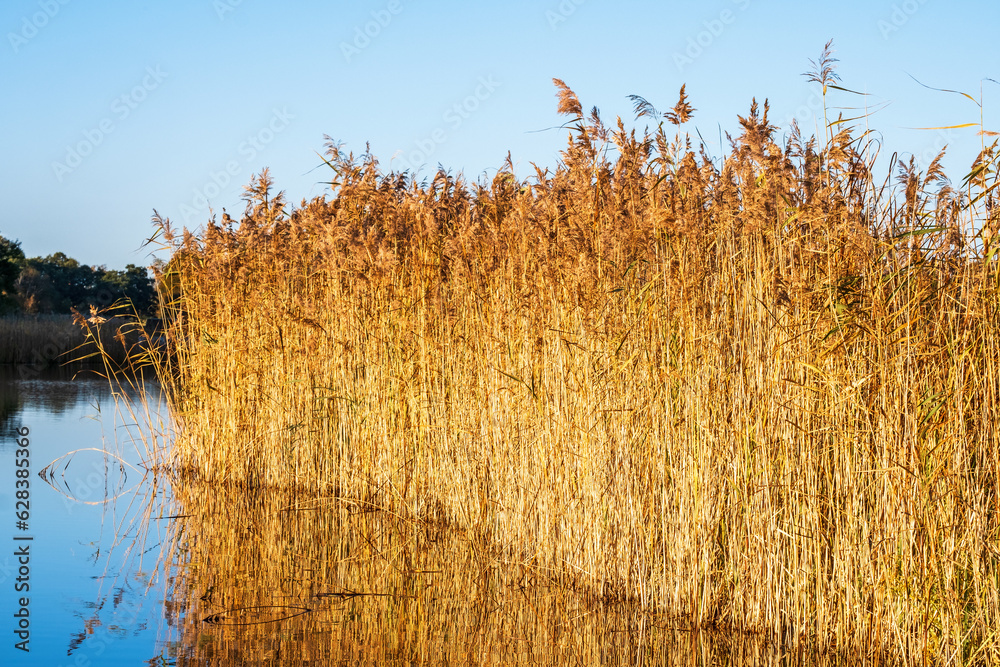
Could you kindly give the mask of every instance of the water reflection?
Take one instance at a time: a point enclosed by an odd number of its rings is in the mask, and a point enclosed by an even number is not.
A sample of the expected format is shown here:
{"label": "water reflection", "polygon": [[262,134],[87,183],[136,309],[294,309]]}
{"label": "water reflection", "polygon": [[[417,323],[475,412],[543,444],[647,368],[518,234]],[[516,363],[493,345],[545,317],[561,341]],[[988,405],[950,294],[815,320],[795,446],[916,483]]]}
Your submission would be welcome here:
{"label": "water reflection", "polygon": [[[0,366],[0,402],[4,431],[0,443],[0,470],[14,471],[15,429],[28,429],[30,457],[30,517],[23,531],[14,522],[14,486],[12,473],[0,486],[0,498],[8,547],[13,537],[30,537],[30,589],[25,591],[31,618],[29,652],[17,649],[12,640],[0,643],[0,665],[138,664],[155,656],[157,633],[162,624],[163,588],[160,544],[167,544],[168,522],[158,518],[168,504],[166,482],[146,473],[140,421],[113,398],[108,381],[78,367],[19,373],[19,367]],[[4,619],[13,618],[15,600],[12,579],[19,571],[12,561],[13,548],[5,548],[0,556],[0,588],[6,592],[0,599]],[[155,385],[146,385],[151,401],[159,400]],[[10,621],[0,628],[8,638],[13,636]]]}
{"label": "water reflection", "polygon": [[108,393],[109,383],[98,374],[98,369],[78,365],[57,367],[24,374],[22,365],[0,365],[0,417],[6,422],[25,407],[37,412],[46,412],[58,416],[79,408],[81,404],[89,404],[100,394]]}
{"label": "water reflection", "polygon": [[14,439],[14,431],[15,427],[13,423],[14,419],[21,409],[22,404],[20,398],[20,394],[16,391],[9,390],[9,384],[0,380],[0,443]]}
{"label": "water reflection", "polygon": [[[889,664],[883,656],[864,656],[864,646],[823,655],[792,651],[758,637],[688,631],[683,620],[650,613],[633,604],[602,604],[559,573],[538,569],[529,556],[514,557],[504,547],[440,524],[416,522],[369,501],[212,487],[188,478],[168,482],[148,473],[146,446],[133,443],[145,417],[118,408],[104,379],[63,370],[45,378],[0,377],[0,399],[7,428],[30,425],[33,445],[32,527],[35,537],[32,655],[15,654],[8,641],[0,649],[0,664],[285,665],[453,664],[634,665],[828,665]],[[0,457],[13,458],[12,440],[4,438]],[[2,486],[0,502],[12,508],[9,486]],[[0,556],[0,579],[11,569]]]}
{"label": "water reflection", "polygon": [[497,549],[484,548],[478,539],[435,525],[420,524],[364,504],[331,497],[306,498],[275,492],[253,494],[186,481],[174,489],[179,513],[166,617],[171,632],[164,652],[181,665],[362,665],[467,664],[701,665],[888,664],[876,655],[861,661],[841,655],[790,652],[758,638],[721,636],[684,630],[682,621],[646,613],[632,604],[603,605],[561,583],[558,573],[538,571],[529,560],[514,561]]}

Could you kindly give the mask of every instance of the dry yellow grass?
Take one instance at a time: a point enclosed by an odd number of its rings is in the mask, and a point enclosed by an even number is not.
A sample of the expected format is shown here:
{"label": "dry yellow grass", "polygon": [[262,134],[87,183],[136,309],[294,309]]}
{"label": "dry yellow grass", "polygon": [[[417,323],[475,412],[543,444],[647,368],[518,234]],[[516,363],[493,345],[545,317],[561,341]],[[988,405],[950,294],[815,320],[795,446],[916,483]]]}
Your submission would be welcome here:
{"label": "dry yellow grass", "polygon": [[[488,558],[551,575],[602,600],[626,599],[699,625],[759,632],[782,639],[968,664],[997,658],[1000,564],[998,535],[1000,282],[990,237],[997,225],[995,144],[979,156],[977,171],[959,190],[945,182],[938,160],[923,174],[911,163],[896,166],[898,188],[875,181],[866,140],[842,124],[822,149],[796,134],[779,146],[764,104],[740,120],[743,132],[720,166],[659,127],[649,135],[605,127],[560,81],[560,106],[573,128],[561,165],[521,181],[508,163],[489,184],[469,184],[440,172],[428,184],[380,171],[374,157],[356,157],[330,145],[334,197],[305,202],[291,214],[265,172],[250,185],[245,217],[177,236],[160,220],[174,253],[161,283],[170,313],[171,354],[158,360],[179,431],[173,450],[176,466],[209,483],[291,488],[373,504],[416,522],[451,527]],[[670,120],[681,123],[692,111],[682,97]]]}

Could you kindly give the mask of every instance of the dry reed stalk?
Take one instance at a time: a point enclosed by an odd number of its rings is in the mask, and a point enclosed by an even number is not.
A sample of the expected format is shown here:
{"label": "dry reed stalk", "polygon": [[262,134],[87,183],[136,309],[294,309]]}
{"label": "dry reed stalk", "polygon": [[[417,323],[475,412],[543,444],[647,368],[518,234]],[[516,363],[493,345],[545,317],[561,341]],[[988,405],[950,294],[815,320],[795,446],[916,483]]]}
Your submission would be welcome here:
{"label": "dry reed stalk", "polygon": [[[245,216],[178,237],[160,220],[175,253],[161,280],[173,353],[159,360],[180,432],[174,451],[184,468],[211,483],[303,489],[375,504],[419,522],[450,525],[484,555],[550,574],[604,599],[627,599],[713,627],[723,626],[842,648],[871,646],[895,655],[973,662],[995,657],[1000,573],[997,411],[1000,282],[995,257],[971,240],[969,230],[995,228],[996,209],[980,196],[996,184],[996,169],[982,171],[963,193],[944,186],[939,171],[901,167],[899,196],[875,185],[864,140],[841,128],[821,150],[796,135],[777,146],[766,103],[740,120],[744,132],[719,167],[684,139],[608,129],[561,84],[560,107],[575,124],[560,167],[519,182],[509,165],[490,182],[471,186],[441,171],[427,184],[400,174],[381,174],[372,156],[353,157],[331,143],[327,163],[336,170],[335,198],[312,200],[289,214],[265,172],[250,185]],[[690,115],[683,92],[673,120]]]}

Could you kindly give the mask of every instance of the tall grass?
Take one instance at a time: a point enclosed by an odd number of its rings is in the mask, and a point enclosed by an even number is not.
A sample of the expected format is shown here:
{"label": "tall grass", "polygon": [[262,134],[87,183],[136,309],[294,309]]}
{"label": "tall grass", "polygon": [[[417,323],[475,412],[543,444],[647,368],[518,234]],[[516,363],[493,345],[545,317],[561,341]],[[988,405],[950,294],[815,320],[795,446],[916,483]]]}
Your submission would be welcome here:
{"label": "tall grass", "polygon": [[88,364],[102,366],[107,361],[119,365],[127,365],[130,355],[145,338],[137,332],[142,328],[129,325],[130,320],[119,317],[107,319],[99,317],[86,328],[81,328],[77,323],[81,318],[68,314],[20,314],[0,317],[0,364],[13,364],[22,367],[22,376],[28,376],[55,366]]}
{"label": "tall grass", "polygon": [[638,115],[661,119],[646,133],[606,125],[557,80],[570,137],[560,165],[522,180],[508,163],[489,183],[474,184],[440,171],[428,182],[379,170],[377,159],[328,144],[333,194],[290,209],[265,172],[248,186],[246,215],[179,235],[159,219],[174,256],[160,282],[170,311],[171,354],[160,359],[179,433],[174,446],[178,465],[205,481],[254,487],[294,487],[369,503],[417,521],[449,526],[467,536],[472,548],[510,566],[545,572],[602,599],[626,599],[709,626],[733,628],[838,647],[874,647],[899,656],[969,663],[997,658],[1000,566],[998,535],[1000,285],[995,252],[996,144],[984,150],[962,187],[950,185],[937,159],[922,173],[913,161],[893,163],[890,180],[874,176],[875,147],[845,123],[836,123],[823,147],[793,131],[780,140],[764,106],[754,103],[729,154],[718,164],[667,127],[684,123],[693,111],[684,97],[665,115],[637,97]]}

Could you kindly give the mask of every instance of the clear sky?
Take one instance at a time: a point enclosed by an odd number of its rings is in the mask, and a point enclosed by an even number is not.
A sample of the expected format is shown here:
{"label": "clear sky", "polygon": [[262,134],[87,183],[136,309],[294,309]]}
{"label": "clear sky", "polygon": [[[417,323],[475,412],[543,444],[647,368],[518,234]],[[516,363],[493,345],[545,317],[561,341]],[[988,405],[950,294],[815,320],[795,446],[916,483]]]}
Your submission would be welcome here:
{"label": "clear sky", "polygon": [[981,144],[975,130],[921,131],[905,129],[980,121],[980,109],[965,97],[923,89],[911,76],[930,86],[961,90],[983,100],[986,129],[999,130],[1000,85],[985,79],[1000,79],[1000,3],[995,0],[808,1],[712,0],[703,2],[572,0],[485,2],[347,1],[179,0],[168,2],[53,0],[5,0],[0,6],[0,74],[4,98],[0,108],[0,175],[5,203],[0,218],[0,235],[19,240],[28,257],[62,251],[84,263],[115,268],[152,261],[140,245],[151,232],[152,209],[189,228],[198,228],[214,212],[242,213],[241,192],[251,175],[267,166],[292,203],[324,194],[331,174],[318,158],[327,133],[358,154],[368,141],[384,167],[422,167],[425,176],[440,164],[471,179],[492,176],[510,152],[520,178],[533,174],[531,163],[554,167],[568,133],[559,129],[553,76],[565,80],[587,109],[596,105],[608,125],[620,114],[628,127],[635,122],[628,94],[640,94],[661,109],[672,107],[683,82],[696,112],[687,129],[700,131],[712,155],[721,156],[720,131],[738,134],[737,114],[746,115],[753,97],[770,100],[773,121],[785,128],[794,116],[812,133],[823,113],[817,87],[801,76],[832,38],[843,86],[871,94],[867,99],[831,91],[832,106],[888,105],[867,121],[884,143],[883,153],[915,154],[924,165],[948,142],[950,176],[958,182]]}

